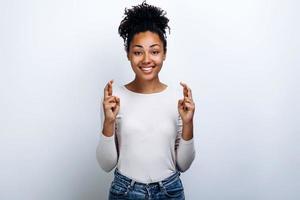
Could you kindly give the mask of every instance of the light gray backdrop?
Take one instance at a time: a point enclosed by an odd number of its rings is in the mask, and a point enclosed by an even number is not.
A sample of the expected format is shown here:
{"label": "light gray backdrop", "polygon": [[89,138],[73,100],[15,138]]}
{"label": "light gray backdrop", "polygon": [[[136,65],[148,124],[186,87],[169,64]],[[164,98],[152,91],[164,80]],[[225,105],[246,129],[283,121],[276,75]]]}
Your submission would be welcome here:
{"label": "light gray backdrop", "polygon": [[[241,0],[179,1],[155,0],[147,2],[160,6],[166,10],[170,19],[171,33],[168,37],[168,55],[161,74],[161,80],[167,84],[180,86],[178,81],[185,81],[192,89],[196,104],[195,131],[196,158],[190,169],[182,175],[187,200],[295,200],[300,198],[298,190],[300,186],[299,163],[299,92],[299,34],[299,1],[295,0]],[[97,163],[95,154],[100,132],[100,95],[106,82],[111,79],[115,79],[115,84],[124,84],[132,80],[134,76],[123,49],[123,42],[116,32],[123,15],[124,8],[142,2],[118,0],[111,1],[81,0],[0,0],[0,157],[0,200],[104,200],[107,196],[112,174],[107,174],[101,170]]]}

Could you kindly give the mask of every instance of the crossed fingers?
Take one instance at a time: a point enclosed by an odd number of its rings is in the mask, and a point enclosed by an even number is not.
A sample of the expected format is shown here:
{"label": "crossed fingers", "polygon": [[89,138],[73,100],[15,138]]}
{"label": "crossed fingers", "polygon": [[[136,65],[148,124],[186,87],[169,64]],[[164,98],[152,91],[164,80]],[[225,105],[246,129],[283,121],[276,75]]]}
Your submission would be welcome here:
{"label": "crossed fingers", "polygon": [[112,91],[113,93],[112,86],[113,80],[110,80],[107,84],[104,89],[104,97],[105,99],[111,96],[112,96]]}
{"label": "crossed fingers", "polygon": [[194,103],[192,97],[192,93],[191,89],[187,86],[188,85],[182,82],[180,82],[180,83],[183,88],[183,95],[184,97],[181,101],[180,99],[180,104],[183,106],[184,110],[193,110],[195,106],[194,107]]}
{"label": "crossed fingers", "polygon": [[112,95],[113,93],[113,87],[112,89],[113,80],[110,80],[106,85],[104,89],[104,107],[107,108],[111,108],[113,110],[119,105],[120,101],[121,100],[117,97]]}
{"label": "crossed fingers", "polygon": [[188,100],[188,99],[192,100],[192,93],[191,89],[187,86],[188,85],[182,82],[179,83],[183,86],[183,94],[184,98]]}

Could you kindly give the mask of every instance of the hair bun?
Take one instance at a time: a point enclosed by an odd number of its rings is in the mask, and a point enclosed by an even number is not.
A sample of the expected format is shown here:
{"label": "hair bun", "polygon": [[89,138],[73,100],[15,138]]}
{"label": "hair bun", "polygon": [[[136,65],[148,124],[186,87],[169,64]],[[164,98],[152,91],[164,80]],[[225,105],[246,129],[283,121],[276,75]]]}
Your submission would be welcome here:
{"label": "hair bun", "polygon": [[130,33],[138,28],[144,27],[155,26],[161,30],[164,35],[166,34],[166,29],[168,28],[170,34],[170,28],[168,25],[169,20],[166,16],[165,18],[166,13],[165,11],[157,7],[147,4],[145,0],[142,4],[135,6],[134,6],[130,9],[125,8],[125,16],[121,23],[119,27],[119,32],[120,36],[124,39],[124,42]]}
{"label": "hair bun", "polygon": [[164,32],[162,33],[165,33],[165,29],[169,26],[168,25],[169,20],[165,17],[166,13],[165,11],[161,10],[161,9],[148,4],[144,1],[141,5],[134,6],[132,10],[130,9],[125,9],[125,13],[131,21],[133,25],[139,25],[144,23],[153,24],[154,24]]}

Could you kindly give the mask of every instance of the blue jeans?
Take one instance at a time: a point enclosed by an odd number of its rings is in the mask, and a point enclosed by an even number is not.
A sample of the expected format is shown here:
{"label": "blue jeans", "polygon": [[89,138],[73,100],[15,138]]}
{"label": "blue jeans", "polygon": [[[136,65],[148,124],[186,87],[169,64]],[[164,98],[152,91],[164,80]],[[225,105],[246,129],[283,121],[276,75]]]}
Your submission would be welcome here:
{"label": "blue jeans", "polygon": [[147,184],[137,182],[119,173],[117,167],[114,172],[114,179],[111,184],[109,195],[109,200],[140,200],[144,199],[159,200],[185,200],[184,193],[184,189],[182,183],[180,179],[180,172],[177,172],[171,176],[161,181]]}

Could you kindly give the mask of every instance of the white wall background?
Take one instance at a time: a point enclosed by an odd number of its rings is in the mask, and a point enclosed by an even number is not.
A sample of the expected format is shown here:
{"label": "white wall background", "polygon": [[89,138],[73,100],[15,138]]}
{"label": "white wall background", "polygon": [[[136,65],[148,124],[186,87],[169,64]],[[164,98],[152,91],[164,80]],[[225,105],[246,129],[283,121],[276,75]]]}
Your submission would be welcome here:
{"label": "white wall background", "polygon": [[[256,0],[164,1],[147,1],[159,6],[166,10],[170,19],[171,33],[168,37],[168,56],[160,77],[165,83],[179,86],[179,81],[184,81],[191,86],[197,107],[195,119],[195,135],[197,156],[190,170],[182,175],[187,200],[295,200],[300,198],[299,151],[299,104],[300,100],[299,82],[300,46],[299,9],[300,3],[296,0]],[[113,77],[115,84],[124,84],[133,79],[133,73],[125,56],[122,40],[117,33],[117,28],[122,18],[124,9],[142,1],[50,0],[0,0],[0,200],[98,200],[106,199],[112,175],[101,171],[95,156],[100,124],[99,106],[101,106],[100,97],[105,83]]]}

